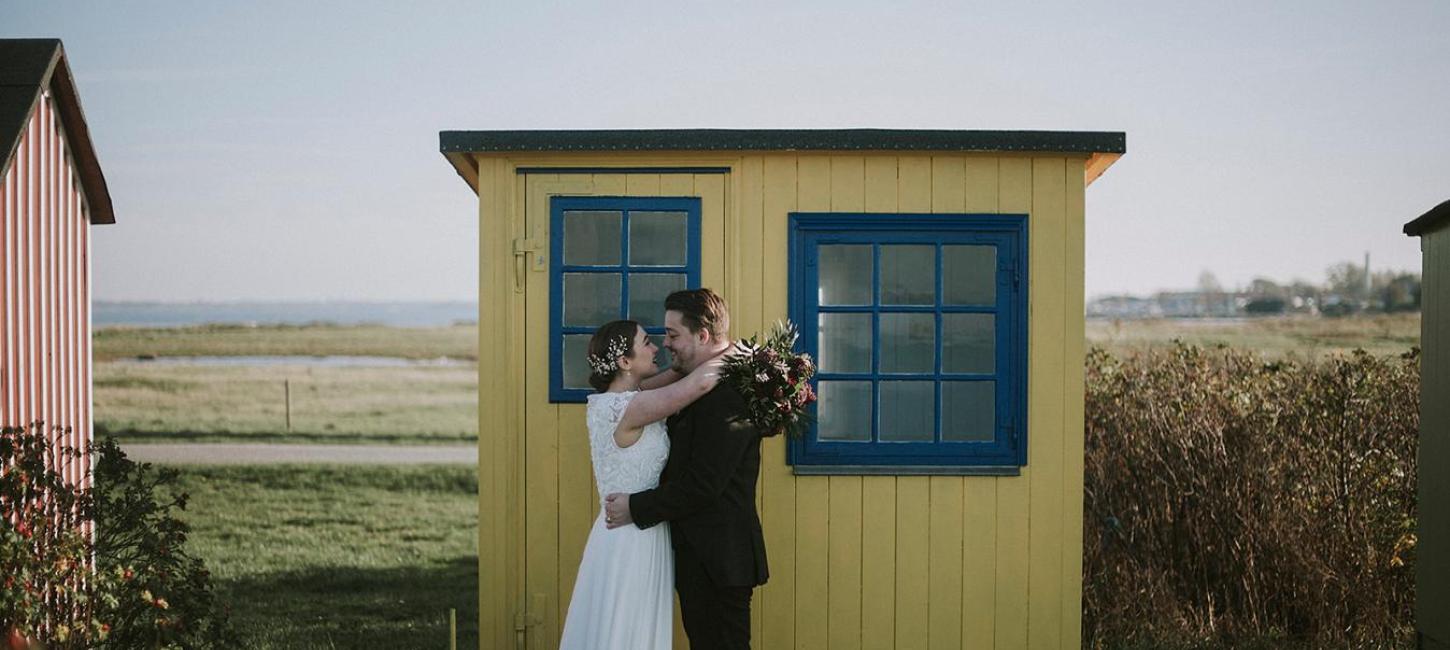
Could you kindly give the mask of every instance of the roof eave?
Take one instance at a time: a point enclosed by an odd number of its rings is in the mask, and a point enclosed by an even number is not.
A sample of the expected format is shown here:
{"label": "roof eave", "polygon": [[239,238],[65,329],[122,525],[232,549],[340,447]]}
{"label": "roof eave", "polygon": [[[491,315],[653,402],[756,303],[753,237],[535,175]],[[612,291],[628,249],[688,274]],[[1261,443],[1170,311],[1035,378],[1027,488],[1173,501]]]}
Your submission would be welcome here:
{"label": "roof eave", "polygon": [[28,124],[38,104],[41,91],[47,89],[52,93],[81,184],[90,216],[90,224],[115,224],[114,210],[107,185],[90,137],[74,81],[64,54],[63,44],[57,39],[37,39],[53,43],[53,48],[43,72],[32,84],[29,80],[4,85],[32,89],[29,105],[18,125],[5,125],[6,130],[2,137],[10,140],[0,170],[7,169],[12,161],[20,139],[18,135]]}
{"label": "roof eave", "polygon": [[662,129],[658,130],[502,130],[440,131],[440,150],[475,192],[477,188],[475,155],[522,153],[673,152],[728,151],[937,151],[967,153],[1018,153],[1086,155],[1085,184],[1091,184],[1126,152],[1126,134],[1121,132],[949,130],[867,129]]}
{"label": "roof eave", "polygon": [[1405,224],[1402,231],[1409,236],[1420,236],[1438,229],[1450,221],[1450,200],[1446,200],[1412,221]]}
{"label": "roof eave", "polygon": [[477,161],[472,154],[464,153],[444,153],[445,157],[459,175],[470,187],[476,194],[479,190]]}
{"label": "roof eave", "polygon": [[898,151],[1016,152],[1097,154],[1125,154],[1125,134],[1121,132],[853,129],[662,129],[658,130],[526,130],[440,131],[440,152],[449,153],[659,151]]}

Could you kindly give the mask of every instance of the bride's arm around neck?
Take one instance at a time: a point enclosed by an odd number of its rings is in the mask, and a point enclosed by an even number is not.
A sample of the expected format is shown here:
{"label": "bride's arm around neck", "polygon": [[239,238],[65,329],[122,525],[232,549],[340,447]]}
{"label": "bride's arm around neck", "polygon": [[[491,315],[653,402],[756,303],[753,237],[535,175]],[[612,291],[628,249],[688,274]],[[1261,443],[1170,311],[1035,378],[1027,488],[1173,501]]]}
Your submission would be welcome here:
{"label": "bride's arm around neck", "polygon": [[[721,357],[715,357],[699,366],[689,374],[660,388],[641,390],[630,402],[617,425],[614,435],[616,443],[621,448],[628,447],[637,442],[647,424],[663,420],[713,390],[719,380]],[[641,389],[646,388],[645,382],[641,382]],[[678,374],[676,370],[665,371]]]}

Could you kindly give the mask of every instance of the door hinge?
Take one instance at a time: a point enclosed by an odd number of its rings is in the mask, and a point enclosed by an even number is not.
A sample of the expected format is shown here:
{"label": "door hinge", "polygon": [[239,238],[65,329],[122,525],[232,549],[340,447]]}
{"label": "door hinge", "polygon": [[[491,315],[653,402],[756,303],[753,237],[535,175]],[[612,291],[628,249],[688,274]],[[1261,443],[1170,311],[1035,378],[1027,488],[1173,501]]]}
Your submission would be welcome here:
{"label": "door hinge", "polygon": [[528,638],[529,628],[541,626],[544,622],[543,614],[546,602],[546,595],[537,593],[527,602],[522,604],[514,617],[514,628],[516,635],[516,650],[525,650],[528,644]]}
{"label": "door hinge", "polygon": [[515,291],[522,292],[525,283],[526,263],[526,256],[531,254],[533,258],[532,268],[536,271],[547,270],[547,260],[543,252],[545,248],[541,240],[536,238],[517,238],[513,240],[512,251],[515,258]]}
{"label": "door hinge", "polygon": [[536,238],[517,238],[513,240],[513,255],[520,256],[530,253],[534,255],[534,264],[535,270],[542,270],[546,263],[546,257],[542,254],[545,250],[544,242],[540,239]]}

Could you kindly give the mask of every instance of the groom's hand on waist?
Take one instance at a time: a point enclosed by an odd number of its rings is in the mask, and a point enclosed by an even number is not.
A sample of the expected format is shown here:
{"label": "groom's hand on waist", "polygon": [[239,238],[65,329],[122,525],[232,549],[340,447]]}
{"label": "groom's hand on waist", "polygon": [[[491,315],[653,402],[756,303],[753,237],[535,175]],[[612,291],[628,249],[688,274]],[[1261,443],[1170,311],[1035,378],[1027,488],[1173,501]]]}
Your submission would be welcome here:
{"label": "groom's hand on waist", "polygon": [[630,495],[622,493],[613,493],[606,496],[605,503],[606,527],[612,529],[628,525],[633,523],[629,507]]}

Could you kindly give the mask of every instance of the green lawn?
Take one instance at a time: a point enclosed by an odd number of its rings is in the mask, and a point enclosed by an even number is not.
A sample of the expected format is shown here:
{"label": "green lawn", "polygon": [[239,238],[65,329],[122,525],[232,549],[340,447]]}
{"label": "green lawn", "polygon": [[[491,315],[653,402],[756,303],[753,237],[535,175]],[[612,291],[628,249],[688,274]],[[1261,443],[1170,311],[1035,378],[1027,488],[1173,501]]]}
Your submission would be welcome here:
{"label": "green lawn", "polygon": [[[474,367],[402,367],[398,368],[277,366],[262,367],[155,365],[131,362],[95,363],[94,382],[97,435],[112,434],[125,443],[156,441],[223,441],[232,442],[470,444],[477,439],[477,373]],[[287,430],[284,379],[291,385],[291,430]]]}
{"label": "green lawn", "polygon": [[425,328],[401,328],[381,326],[295,325],[248,326],[242,325],[205,325],[191,327],[163,328],[109,327],[95,329],[93,336],[94,359],[99,362],[148,356],[329,355],[383,356],[422,359],[445,357],[470,360],[477,360],[477,325]]}
{"label": "green lawn", "polygon": [[188,550],[205,560],[217,583],[220,598],[230,606],[234,622],[250,648],[447,648],[447,612],[450,607],[458,611],[459,648],[477,647],[477,485],[475,468],[454,466],[385,467],[375,466],[184,466],[181,486],[193,499],[183,518],[193,527]]}

